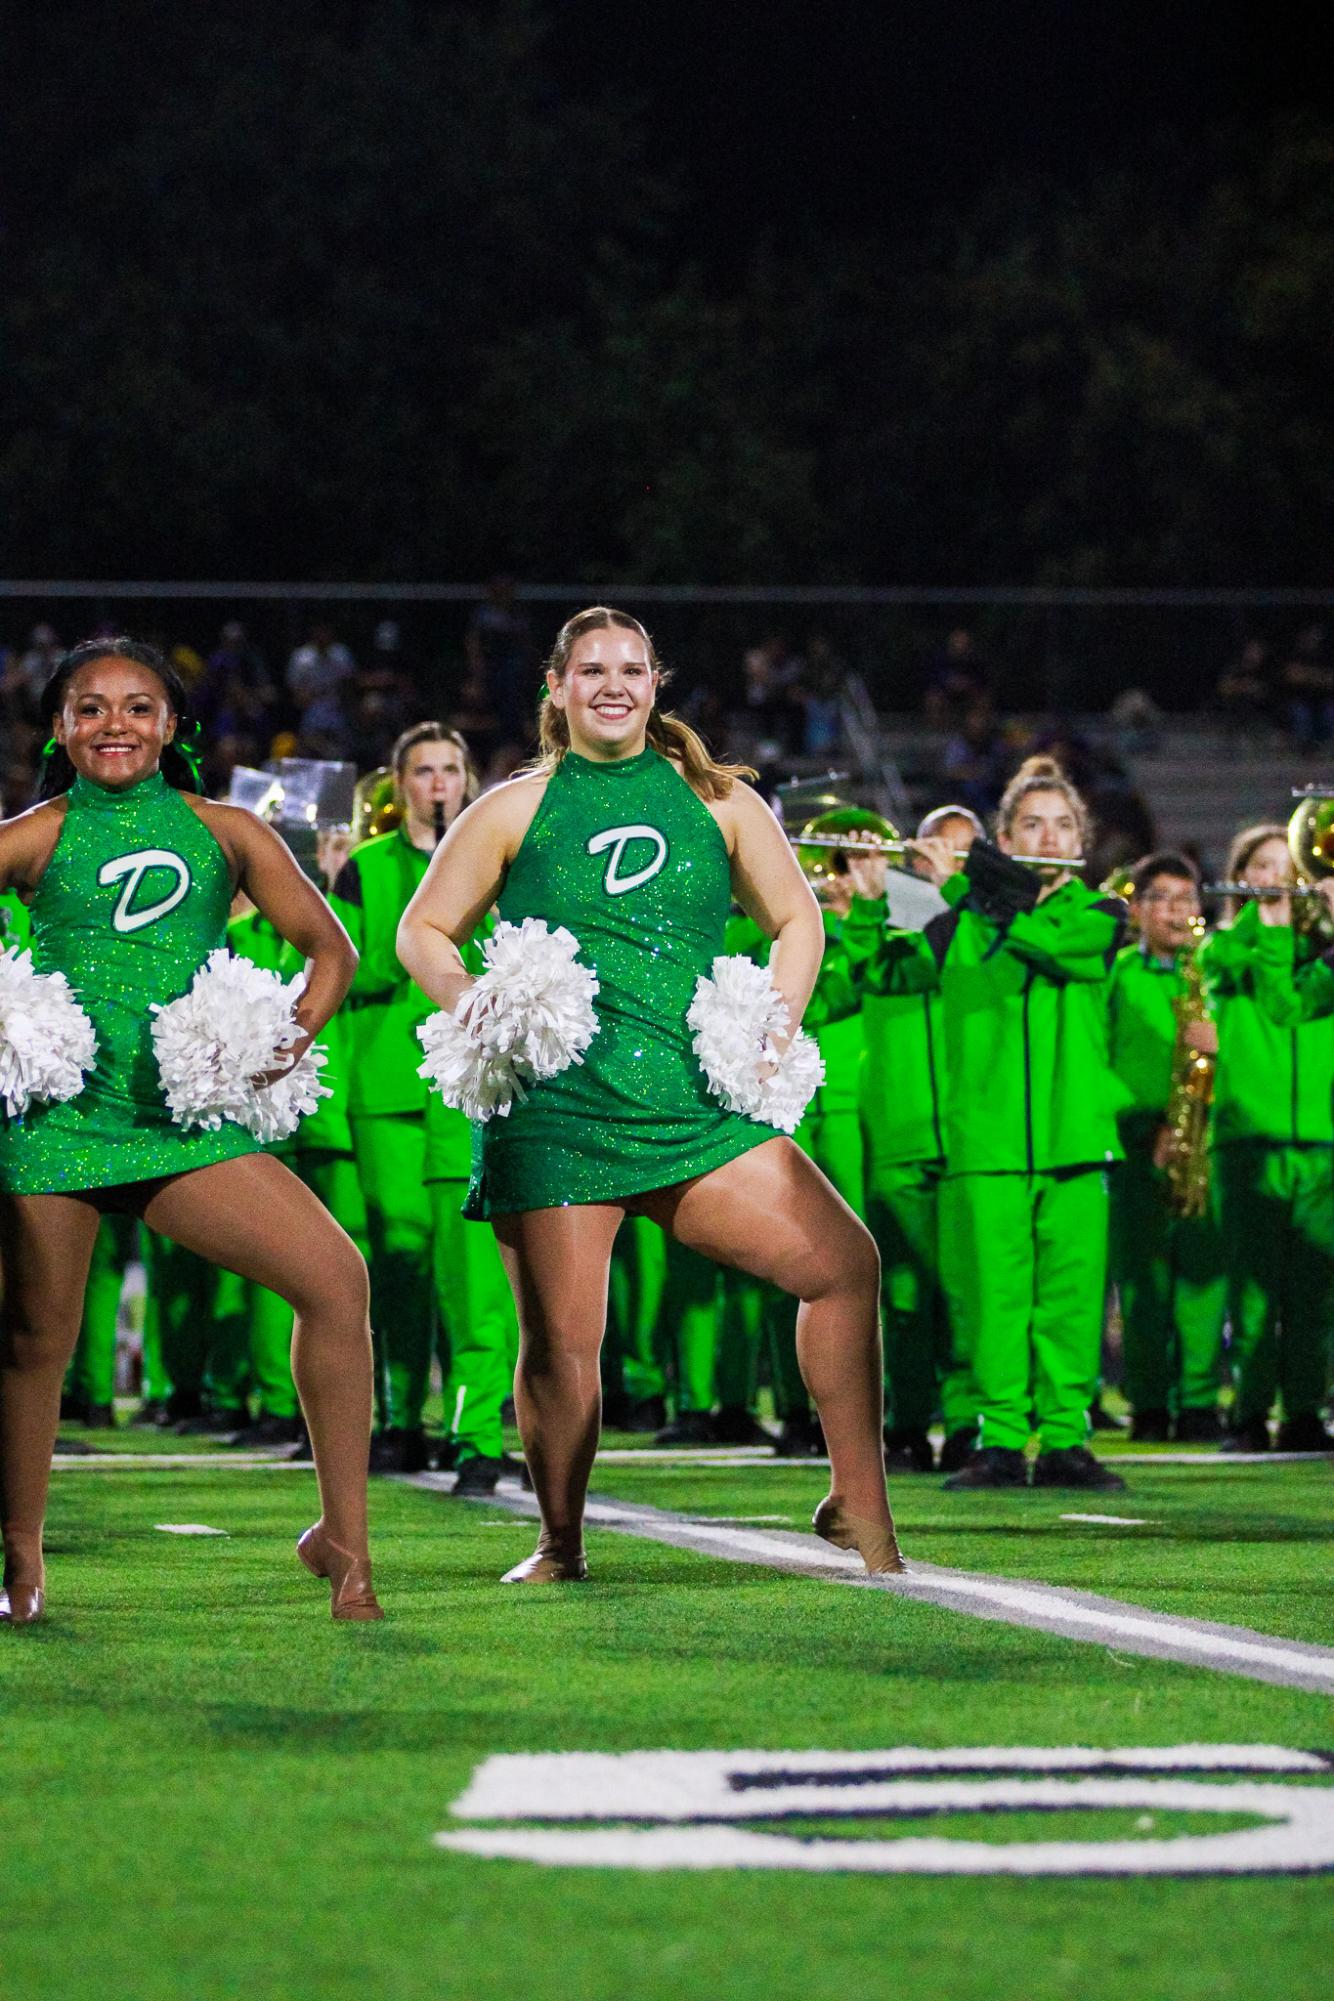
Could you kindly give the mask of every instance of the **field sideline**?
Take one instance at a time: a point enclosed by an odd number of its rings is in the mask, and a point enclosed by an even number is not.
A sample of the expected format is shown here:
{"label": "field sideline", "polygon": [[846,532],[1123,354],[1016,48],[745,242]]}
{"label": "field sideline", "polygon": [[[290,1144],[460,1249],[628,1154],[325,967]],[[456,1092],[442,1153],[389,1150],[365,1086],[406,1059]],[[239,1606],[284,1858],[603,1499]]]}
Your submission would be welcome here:
{"label": "field sideline", "polygon": [[[1331,1888],[1322,1874],[1026,1877],[804,1872],[829,1838],[868,1845],[942,1835],[962,1843],[1144,1844],[1263,1829],[1262,1790],[1334,1790],[1334,1770],[1293,1755],[1334,1744],[1330,1696],[986,1620],[894,1593],[734,1562],[595,1526],[588,1588],[500,1590],[497,1575],[531,1544],[532,1527],[501,1506],[457,1503],[427,1486],[381,1481],[373,1492],[377,1580],[390,1617],[382,1627],[336,1628],[291,1547],[315,1508],[309,1471],[216,1465],[68,1467],[55,1474],[50,1525],[51,1616],[43,1628],[0,1634],[0,1839],[5,1859],[0,1985],[9,2001],[96,1993],[111,2000],[466,1997],[800,1997],[911,1991],[990,2001],[1324,1992]],[[1329,1464],[1234,1466],[1128,1466],[1125,1496],[944,1495],[935,1480],[895,1480],[892,1493],[910,1561],[1114,1598],[1157,1615],[1232,1624],[1307,1647],[1334,1647],[1329,1580]],[[801,1837],[800,1867],[635,1868],[618,1755],[649,1751],[839,1753],[840,1784],[877,1777],[863,1753],[920,1751],[915,1785],[940,1786],[930,1753],[953,1753],[964,1812],[903,1820],[816,1790],[767,1821],[765,1789],[791,1773],[724,1772],[722,1807],[683,1837],[697,1859],[763,1833]],[[819,1466],[605,1461],[594,1478],[601,1497],[778,1539],[801,1528],[825,1488]],[[1274,1747],[1275,1774],[1100,1779],[1108,1803],[1055,1813],[1041,1789],[1092,1781],[1009,1779],[1019,1811],[995,1811],[1007,1749],[1064,1761],[1086,1746],[1132,1751],[1117,1772],[1171,1746]],[[494,1837],[498,1812],[520,1836],[545,1810],[530,1774],[570,1791],[552,1849],[563,1863],[571,1831],[603,1844],[619,1866],[545,1866],[436,1844]],[[586,1768],[486,1764],[533,1753],[603,1753]],[[221,1536],[167,1534],[160,1525],[213,1527]],[[703,1786],[696,1759],[670,1785]],[[736,1819],[738,1786],[757,1818]]]}

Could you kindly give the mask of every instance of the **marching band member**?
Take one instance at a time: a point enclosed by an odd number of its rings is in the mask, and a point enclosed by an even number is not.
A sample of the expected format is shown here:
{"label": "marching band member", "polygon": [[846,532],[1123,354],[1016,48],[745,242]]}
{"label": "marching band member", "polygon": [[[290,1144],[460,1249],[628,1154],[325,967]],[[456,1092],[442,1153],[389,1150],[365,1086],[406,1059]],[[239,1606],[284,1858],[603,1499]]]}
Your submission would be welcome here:
{"label": "marching band member", "polygon": [[[1234,1401],[1224,1451],[1264,1451],[1270,1444],[1268,1418],[1277,1393],[1282,1399],[1279,1449],[1323,1452],[1329,1444],[1319,1413],[1326,1387],[1334,1245],[1334,1019],[1324,1008],[1330,981],[1325,962],[1294,943],[1291,896],[1280,893],[1245,901],[1231,923],[1213,934],[1200,952],[1218,1035],[1214,1158],[1218,1176],[1228,1290]],[[1293,882],[1285,828],[1264,823],[1239,832],[1228,857],[1227,878],[1263,891],[1282,891]]]}
{"label": "marching band member", "polygon": [[1110,990],[1111,1062],[1125,1097],[1117,1122],[1125,1160],[1111,1176],[1110,1266],[1121,1308],[1126,1395],[1133,1411],[1132,1438],[1141,1442],[1204,1442],[1221,1436],[1218,1397],[1227,1288],[1213,1175],[1202,1215],[1174,1214],[1167,1172],[1173,1137],[1165,1122],[1173,1080],[1174,1055],[1183,1043],[1208,1049],[1217,1039],[1208,1025],[1192,1044],[1190,1025],[1179,1021],[1176,1005],[1188,995],[1187,969],[1195,947],[1200,905],[1197,873],[1185,856],[1162,851],[1145,857],[1132,871],[1133,905],[1139,936],[1116,957]]}

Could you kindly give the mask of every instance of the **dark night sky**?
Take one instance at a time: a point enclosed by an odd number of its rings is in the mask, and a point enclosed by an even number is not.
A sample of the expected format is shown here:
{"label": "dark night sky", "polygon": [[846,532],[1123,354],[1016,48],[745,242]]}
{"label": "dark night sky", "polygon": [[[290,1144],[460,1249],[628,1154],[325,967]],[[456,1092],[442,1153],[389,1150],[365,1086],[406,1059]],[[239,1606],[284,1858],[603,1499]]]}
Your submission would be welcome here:
{"label": "dark night sky", "polygon": [[665,157],[685,164],[693,196],[691,218],[704,244],[738,246],[766,225],[853,236],[908,228],[939,203],[970,199],[1000,177],[1037,175],[1070,185],[1164,127],[1188,135],[1329,99],[1316,8],[1172,5],[1170,0],[1014,0],[917,0],[773,0],[761,7],[706,0],[635,6],[616,0],[558,0],[553,50],[570,89],[589,79],[626,88],[648,103]]}

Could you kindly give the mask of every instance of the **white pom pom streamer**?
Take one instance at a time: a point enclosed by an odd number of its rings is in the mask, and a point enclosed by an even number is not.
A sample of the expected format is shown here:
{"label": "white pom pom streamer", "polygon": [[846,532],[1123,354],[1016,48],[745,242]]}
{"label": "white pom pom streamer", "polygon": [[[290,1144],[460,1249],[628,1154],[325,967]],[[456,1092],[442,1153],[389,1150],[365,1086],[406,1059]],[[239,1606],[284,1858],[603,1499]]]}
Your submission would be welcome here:
{"label": "white pom pom streamer", "polygon": [[788,1009],[765,968],[740,955],[715,957],[709,977],[699,977],[686,1021],[694,1031],[693,1046],[711,1091],[727,1109],[790,1133],[795,1130],[825,1073],[816,1042],[799,1028],[771,1076],[761,1078],[758,1068],[764,1059],[778,1057],[774,1039],[787,1031]]}
{"label": "white pom pom streamer", "polygon": [[90,1019],[76,1000],[63,973],[38,974],[33,967],[30,950],[11,950],[0,956],[0,1099],[10,1117],[21,1118],[32,1102],[63,1102],[78,1095],[95,1060],[96,1040]]}
{"label": "white pom pom streamer", "polygon": [[507,1116],[514,1102],[526,1101],[526,1085],[551,1078],[581,1060],[599,1026],[592,1003],[599,984],[592,970],[577,963],[578,941],[564,926],[552,931],[543,920],[529,917],[517,925],[501,921],[483,947],[486,969],[451,1012],[436,1012],[416,1031],[427,1057],[417,1072],[437,1089],[445,1103],[476,1122]]}
{"label": "white pom pom streamer", "polygon": [[171,1003],[155,1005],[152,1033],[162,1087],[175,1124],[218,1131],[225,1120],[239,1124],[264,1144],[288,1138],[321,1098],[333,1095],[319,1074],[328,1059],[324,1048],[312,1046],[286,1074],[267,1087],[256,1086],[250,1079],[272,1068],[301,1036],[293,1012],[305,984],[300,975],[287,984],[277,974],[219,949],[211,953],[186,994]]}

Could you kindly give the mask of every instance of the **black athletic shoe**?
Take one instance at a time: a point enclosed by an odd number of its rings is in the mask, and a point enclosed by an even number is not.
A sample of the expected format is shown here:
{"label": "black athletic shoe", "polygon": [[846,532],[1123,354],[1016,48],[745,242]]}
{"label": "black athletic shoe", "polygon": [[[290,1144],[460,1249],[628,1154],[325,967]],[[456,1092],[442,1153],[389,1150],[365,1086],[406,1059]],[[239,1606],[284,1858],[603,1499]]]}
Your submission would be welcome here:
{"label": "black athletic shoe", "polygon": [[175,1426],[183,1421],[198,1418],[203,1414],[203,1402],[199,1391],[173,1390],[167,1399],[163,1423],[167,1426]]}
{"label": "black athletic shoe", "polygon": [[1317,1413],[1309,1414],[1281,1421],[1278,1429],[1276,1447],[1280,1452],[1307,1453],[1328,1453],[1334,1450],[1334,1442]]}
{"label": "black athletic shoe", "polygon": [[1101,1491],[1126,1491],[1126,1482],[1095,1457],[1086,1447],[1079,1446],[1040,1452],[1032,1467],[1032,1486]]}
{"label": "black athletic shoe", "polygon": [[1271,1444],[1267,1420],[1261,1416],[1229,1429],[1221,1441],[1219,1451],[1224,1454],[1243,1453],[1261,1453],[1269,1450]]}
{"label": "black athletic shoe", "polygon": [[957,1472],[967,1466],[977,1450],[977,1426],[960,1427],[949,1433],[943,1441],[938,1464],[938,1470],[947,1473]]}
{"label": "black athletic shoe", "polygon": [[986,1489],[1021,1488],[1026,1485],[1027,1469],[1024,1452],[1017,1449],[992,1447],[973,1450],[965,1467],[943,1483],[946,1491],[968,1491]]}
{"label": "black athletic shoe", "polygon": [[301,1424],[297,1443],[285,1456],[287,1463],[304,1464],[313,1464],[313,1451],[308,1431],[303,1421]]}
{"label": "black athletic shoe", "polygon": [[486,1496],[495,1493],[501,1474],[501,1458],[471,1454],[460,1461],[452,1493],[457,1496]]}
{"label": "black athletic shoe", "polygon": [[1165,1409],[1151,1408],[1135,1411],[1132,1418],[1130,1437],[1133,1442],[1146,1443],[1168,1443],[1171,1433],[1170,1413]]}
{"label": "black athletic shoe", "polygon": [[777,1438],[771,1441],[775,1456],[783,1458],[826,1457],[826,1444],[819,1420],[810,1414],[784,1417]]}
{"label": "black athletic shoe", "polygon": [[140,1404],[139,1408],[128,1421],[131,1427],[163,1428],[170,1422],[167,1399],[147,1399]]}
{"label": "black athletic shoe", "polygon": [[1100,1397],[1094,1400],[1087,1413],[1091,1429],[1096,1432],[1121,1431],[1126,1429],[1126,1421],[1105,1410]]}
{"label": "black athletic shoe", "polygon": [[711,1418],[711,1433],[713,1441],[719,1444],[734,1446],[771,1446],[774,1436],[753,1415],[745,1406],[722,1406]]}
{"label": "black athletic shoe", "polygon": [[298,1441],[303,1430],[300,1417],[284,1417],[263,1411],[248,1425],[236,1432],[230,1442],[233,1447],[244,1450],[293,1445]]}
{"label": "black athletic shoe", "polygon": [[706,1446],[715,1443],[711,1417],[708,1412],[683,1411],[654,1435],[653,1442],[657,1447]]}
{"label": "black athletic shoe", "polygon": [[907,1427],[890,1427],[885,1430],[884,1437],[886,1470],[890,1472],[901,1471],[920,1473],[932,1473],[935,1469],[935,1457],[928,1435],[924,1430]]}
{"label": "black athletic shoe", "polygon": [[457,1470],[460,1464],[458,1441],[448,1436],[440,1440],[431,1460],[432,1469],[438,1471]]}
{"label": "black athletic shoe", "polygon": [[114,1403],[109,1402],[104,1404],[89,1403],[84,1406],[82,1422],[90,1429],[118,1429]]}
{"label": "black athletic shoe", "polygon": [[248,1414],[244,1409],[212,1407],[195,1416],[182,1419],[170,1427],[177,1436],[207,1436],[232,1437],[248,1425]]}
{"label": "black athletic shoe", "polygon": [[1223,1435],[1222,1413],[1215,1407],[1186,1408],[1179,1412],[1175,1423],[1174,1437],[1177,1444],[1217,1443]]}
{"label": "black athletic shoe", "polygon": [[85,1404],[83,1399],[71,1392],[62,1391],[59,1410],[59,1421],[63,1423],[84,1423]]}
{"label": "black athletic shoe", "polygon": [[369,1471],[373,1474],[410,1474],[427,1470],[429,1456],[425,1434],[421,1428],[406,1428],[390,1427],[376,1435],[370,1442]]}

